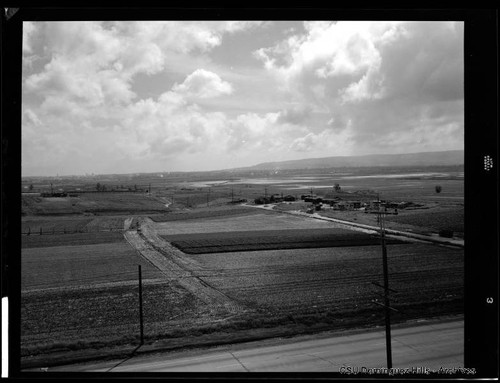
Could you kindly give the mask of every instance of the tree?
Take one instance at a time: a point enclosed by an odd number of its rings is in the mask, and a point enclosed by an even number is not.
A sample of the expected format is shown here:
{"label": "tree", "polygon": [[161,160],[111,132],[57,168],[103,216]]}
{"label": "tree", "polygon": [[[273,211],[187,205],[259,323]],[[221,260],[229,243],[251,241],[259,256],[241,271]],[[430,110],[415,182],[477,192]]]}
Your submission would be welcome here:
{"label": "tree", "polygon": [[436,193],[440,193],[442,189],[442,187],[440,185],[436,185],[435,189]]}

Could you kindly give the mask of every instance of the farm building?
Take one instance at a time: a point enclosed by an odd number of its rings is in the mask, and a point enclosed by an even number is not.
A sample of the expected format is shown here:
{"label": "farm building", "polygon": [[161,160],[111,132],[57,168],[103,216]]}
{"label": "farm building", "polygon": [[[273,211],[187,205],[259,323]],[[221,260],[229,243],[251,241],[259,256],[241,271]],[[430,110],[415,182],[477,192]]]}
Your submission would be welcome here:
{"label": "farm building", "polygon": [[343,210],[350,210],[359,209],[362,207],[362,203],[359,201],[335,201],[337,202],[331,205],[334,209]]}
{"label": "farm building", "polygon": [[317,195],[313,194],[308,194],[304,195],[301,195],[301,200],[304,200],[306,202],[311,202],[311,200],[318,197]]}

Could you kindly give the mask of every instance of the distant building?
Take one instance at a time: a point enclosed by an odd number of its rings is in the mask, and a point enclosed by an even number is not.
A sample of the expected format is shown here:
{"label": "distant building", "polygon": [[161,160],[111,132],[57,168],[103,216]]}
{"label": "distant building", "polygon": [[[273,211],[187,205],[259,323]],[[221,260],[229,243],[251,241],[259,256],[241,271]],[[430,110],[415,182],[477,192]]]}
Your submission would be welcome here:
{"label": "distant building", "polygon": [[321,203],[323,200],[323,198],[315,195],[307,195],[303,198],[305,202],[315,203],[313,204]]}
{"label": "distant building", "polygon": [[304,194],[306,195],[301,195],[301,200],[304,200],[306,202],[311,202],[312,199],[317,198],[317,195],[313,194]]}
{"label": "distant building", "polygon": [[323,203],[328,204],[333,207],[333,206],[337,204],[337,203],[341,200],[337,197],[333,198],[323,198]]}

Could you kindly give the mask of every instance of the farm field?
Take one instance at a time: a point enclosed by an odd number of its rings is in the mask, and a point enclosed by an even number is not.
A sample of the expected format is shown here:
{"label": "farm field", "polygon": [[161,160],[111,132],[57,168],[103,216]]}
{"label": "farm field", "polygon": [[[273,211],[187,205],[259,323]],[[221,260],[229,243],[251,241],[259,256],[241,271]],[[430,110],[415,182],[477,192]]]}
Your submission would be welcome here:
{"label": "farm field", "polygon": [[211,219],[221,217],[241,216],[257,214],[262,214],[262,212],[254,209],[250,209],[247,207],[237,205],[227,206],[221,207],[211,207],[207,208],[203,207],[192,210],[171,212],[167,214],[155,215],[150,215],[150,218],[155,222],[162,222],[179,221],[192,220],[204,218],[209,218]]}
{"label": "farm field", "polygon": [[22,235],[56,234],[62,234],[107,231],[116,231],[123,230],[126,217],[122,216],[78,216],[62,217],[46,216],[40,217],[36,216],[24,217],[21,220],[21,231]]}
{"label": "farm field", "polygon": [[[216,233],[186,234],[166,236],[162,237],[173,244],[172,245],[189,254],[199,254],[229,252],[286,249],[299,249],[333,247],[349,247],[375,245],[380,244],[380,237],[350,230],[342,229],[293,229],[291,230],[279,230],[228,232]],[[390,244],[403,242],[388,238],[385,243]]]}
{"label": "farm field", "polygon": [[[380,299],[381,290],[370,282],[382,283],[382,263],[380,246],[361,246],[314,249],[302,249],[189,255],[190,258],[202,264],[206,269],[204,279],[238,301],[265,309],[274,315],[278,313],[303,316],[316,314],[331,315],[341,321],[357,311],[377,312],[376,306],[371,303],[371,299]],[[422,244],[400,244],[387,246],[391,290],[396,289],[394,307],[402,310],[409,309],[405,314],[426,316],[432,310],[439,311],[449,305],[460,311],[463,297],[463,251]],[[210,270],[221,270],[211,277]]]}
{"label": "farm field", "polygon": [[321,221],[311,218],[305,218],[298,219],[287,214],[281,214],[274,212],[270,212],[250,207],[246,208],[255,212],[254,214],[248,215],[229,217],[205,218],[194,220],[187,220],[167,222],[160,222],[156,223],[155,228],[159,235],[189,234],[194,233],[229,232],[236,231],[273,230],[298,229],[312,229],[335,228],[336,226],[330,222]]}
{"label": "farm field", "polygon": [[[340,183],[343,191],[337,195],[345,200],[371,199],[380,192],[380,198],[395,201],[410,201],[421,205],[386,218],[386,227],[430,234],[446,228],[463,237],[463,178],[451,176],[447,178],[400,175],[384,178],[366,177],[355,175],[304,175],[300,177],[272,177],[219,180],[206,184],[201,177],[194,185],[186,181],[170,184],[164,180],[152,184],[152,196],[141,193],[83,193],[77,197],[45,198],[29,195],[23,196],[22,234],[21,241],[21,348],[24,364],[37,357],[50,361],[52,353],[93,352],[101,349],[139,345],[138,264],[142,269],[145,345],[191,346],[208,337],[212,343],[241,340],[259,331],[271,336],[290,335],[306,332],[383,324],[384,310],[371,301],[381,300],[381,289],[371,282],[383,283],[380,238],[346,228],[341,225],[308,217],[280,213],[278,209],[303,211],[311,205],[302,201],[276,205],[274,211],[230,203],[233,198],[248,198],[247,205],[253,205],[253,198],[274,193],[301,195],[312,191],[320,195],[334,195],[331,184]],[[397,321],[463,312],[464,250],[434,245],[388,240],[389,271],[392,305],[399,310],[392,318]],[[377,226],[376,216],[359,211],[343,211],[323,209],[316,213],[335,218]],[[435,184],[442,185],[442,193],[435,193]]]}
{"label": "farm field", "polygon": [[143,193],[118,193],[107,192],[103,193],[82,193],[75,197],[44,197],[28,195],[23,195],[21,211],[24,216],[36,215],[40,216],[47,215],[69,215],[90,213],[95,214],[105,214],[109,215],[118,214],[153,213],[165,212],[167,209],[163,203],[154,198]]}
{"label": "farm field", "polygon": [[[51,353],[62,352],[70,358],[72,351],[83,351],[91,352],[116,346],[124,347],[139,343],[139,313],[137,280],[130,279],[101,286],[95,284],[91,287],[81,287],[70,289],[45,290],[38,292],[26,292],[22,294],[21,354],[23,363],[28,363],[33,356],[46,354],[49,362]],[[203,316],[206,305],[195,296],[178,286],[175,282],[169,283],[162,281],[147,279],[143,281],[144,331],[149,339],[153,333],[157,338],[169,333],[174,333],[180,327],[201,325],[196,321]]]}
{"label": "farm field", "polygon": [[430,209],[427,211],[416,211],[406,214],[401,214],[397,216],[391,216],[387,218],[388,221],[397,223],[408,224],[420,227],[429,228],[434,231],[446,230],[450,230],[454,232],[464,234],[464,209],[463,208],[449,209]]}
{"label": "farm field", "polygon": [[[464,234],[464,206],[448,207],[449,208],[434,207],[411,210],[399,210],[398,215],[387,215],[385,219],[386,227],[390,229],[408,231],[423,234],[427,234],[438,233],[442,230],[449,230],[453,231],[455,236],[463,238]],[[344,211],[325,209],[318,212],[322,216],[340,219],[374,226],[378,226],[376,214],[367,214],[363,211]]]}
{"label": "farm field", "polygon": [[[137,344],[138,323],[136,263],[143,264],[143,279],[145,334],[147,342],[182,342],[196,334],[210,334],[215,342],[219,335],[226,339],[229,330],[236,340],[243,332],[258,328],[274,329],[275,335],[286,331],[299,332],[357,325],[382,324],[384,311],[370,301],[380,299],[380,289],[370,282],[383,283],[380,245],[332,247],[328,248],[214,253],[184,256],[187,261],[199,265],[188,278],[196,278],[248,310],[242,315],[231,315],[226,311],[213,311],[201,297],[185,289],[177,278],[166,278],[122,243],[30,248],[23,249],[24,290],[22,296],[22,353],[26,357],[49,351],[96,349],[112,345]],[[398,292],[392,296],[394,307],[402,312],[392,317],[395,321],[463,311],[463,250],[420,244],[388,244],[390,287]]]}
{"label": "farm field", "polygon": [[165,320],[176,320],[170,324],[177,327],[179,319],[186,322],[186,316],[197,318],[197,313],[207,309],[198,298],[179,286],[177,281],[166,279],[162,273],[138,254],[125,240],[121,233],[103,232],[103,233],[30,236],[23,237],[21,293],[21,352],[23,357],[62,350],[70,351],[85,348],[108,347],[113,344],[134,343],[139,332],[138,285],[138,264],[142,267],[144,311],[146,329],[150,331]]}
{"label": "farm field", "polygon": [[[74,233],[62,235],[39,235],[21,236],[21,249],[55,247],[63,247],[61,250],[70,252],[74,250],[78,252],[78,247],[82,247],[99,244],[107,244],[112,245],[117,243],[123,245],[124,242],[122,233],[116,232],[109,232],[88,233]],[[68,245],[73,247],[65,249]],[[127,248],[122,246],[125,250]]]}
{"label": "farm field", "polygon": [[[65,288],[71,286],[90,285],[98,283],[121,281],[129,279],[137,281],[138,264],[142,265],[145,278],[158,278],[160,273],[139,256],[125,241],[122,234],[116,233],[98,233],[98,235],[78,234],[71,234],[60,236],[38,236],[28,237],[30,242],[23,242],[22,255],[22,268],[21,291],[34,289],[53,288]],[[45,243],[40,242],[45,239]]]}

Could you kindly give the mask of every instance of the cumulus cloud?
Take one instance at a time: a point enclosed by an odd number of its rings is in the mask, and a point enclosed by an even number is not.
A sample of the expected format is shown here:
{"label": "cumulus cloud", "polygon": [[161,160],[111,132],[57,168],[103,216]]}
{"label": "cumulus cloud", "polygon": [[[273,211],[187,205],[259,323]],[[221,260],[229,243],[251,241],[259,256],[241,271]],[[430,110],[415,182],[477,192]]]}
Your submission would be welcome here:
{"label": "cumulus cloud", "polygon": [[215,73],[202,69],[198,69],[188,76],[183,83],[174,85],[173,90],[188,97],[201,98],[208,98],[231,94],[233,90],[231,84],[223,80]]}
{"label": "cumulus cloud", "polygon": [[[252,40],[252,32],[261,32],[269,23],[248,21],[121,22],[24,23],[24,46],[23,94],[23,168],[78,166],[80,172],[123,172],[173,166],[186,170],[250,165],[260,161],[380,152],[456,149],[463,143],[463,23],[367,22],[305,22],[302,27],[278,31],[269,46],[259,46],[256,42],[271,41],[270,35]],[[228,54],[214,54],[230,34],[233,47],[238,37],[251,44],[254,58],[243,65]],[[155,81],[155,92],[144,92]],[[215,59],[231,62],[226,67]]]}
{"label": "cumulus cloud", "polygon": [[231,84],[212,71],[199,69],[186,76],[184,81],[171,87],[155,99],[140,99],[132,86],[138,75],[154,75],[169,69],[171,57],[188,60],[190,55],[199,57],[222,43],[225,35],[241,33],[259,26],[263,22],[243,21],[171,21],[163,22],[24,22],[23,45],[25,63],[30,65],[32,56],[40,59],[38,66],[26,65],[23,74],[23,97],[32,108],[26,108],[23,119],[23,158],[27,159],[51,150],[51,156],[45,156],[45,161],[55,161],[57,152],[61,157],[66,147],[86,148],[89,150],[73,150],[90,163],[96,158],[96,146],[100,147],[102,158],[166,158],[177,152],[205,150],[211,142],[223,142],[225,116],[220,113],[201,110],[195,103],[200,100],[231,94],[234,90]]}
{"label": "cumulus cloud", "polygon": [[[337,121],[351,121],[353,138],[360,143],[373,143],[375,137],[382,138],[394,130],[411,140],[414,124],[421,124],[423,129],[439,126],[439,120],[431,118],[421,118],[422,111],[439,106],[440,114],[445,114],[453,120],[458,129],[455,133],[463,136],[463,23],[445,22],[363,22],[304,22],[305,33],[286,39],[273,46],[257,50],[254,55],[262,61],[269,72],[274,74],[293,97],[300,102],[313,105],[315,110],[336,116]],[[299,142],[303,147],[312,138],[304,138]],[[328,124],[337,129],[343,124]],[[379,140],[381,146],[385,141]]]}
{"label": "cumulus cloud", "polygon": [[305,123],[310,116],[312,111],[312,107],[308,105],[300,104],[284,110],[279,113],[278,122],[283,123],[289,123],[299,125]]}
{"label": "cumulus cloud", "polygon": [[[130,102],[137,95],[131,90],[134,77],[139,74],[153,75],[166,69],[170,52],[188,54],[194,50],[207,51],[221,44],[224,35],[235,33],[260,25],[255,22],[172,22],[114,22],[110,23],[90,22],[25,23],[24,46],[27,52],[32,52],[32,40],[36,37],[52,42],[43,48],[39,47],[39,52],[48,62],[40,72],[25,75],[24,90],[29,93],[49,94],[65,92],[64,97],[75,97],[91,104],[119,102]],[[223,82],[217,83],[217,79],[200,70],[186,85],[195,89],[199,80],[211,80],[212,91],[230,92],[230,86]],[[198,95],[210,97],[210,91]]]}

